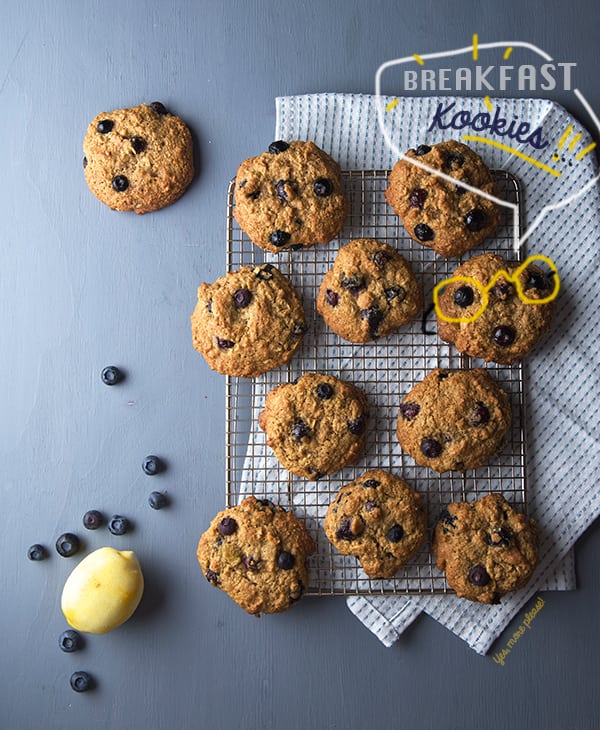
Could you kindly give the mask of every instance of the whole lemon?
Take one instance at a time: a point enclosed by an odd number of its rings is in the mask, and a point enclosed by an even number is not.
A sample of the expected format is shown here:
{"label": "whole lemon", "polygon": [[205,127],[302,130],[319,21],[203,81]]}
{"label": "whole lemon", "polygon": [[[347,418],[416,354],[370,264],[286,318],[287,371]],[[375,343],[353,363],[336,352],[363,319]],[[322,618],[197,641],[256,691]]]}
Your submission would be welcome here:
{"label": "whole lemon", "polygon": [[136,609],[142,597],[144,586],[144,579],[138,559],[133,551],[118,551],[111,547],[103,547],[89,554],[75,567],[67,579],[62,592],[61,607],[68,624],[79,631],[94,634],[104,634],[116,628],[129,619]]}

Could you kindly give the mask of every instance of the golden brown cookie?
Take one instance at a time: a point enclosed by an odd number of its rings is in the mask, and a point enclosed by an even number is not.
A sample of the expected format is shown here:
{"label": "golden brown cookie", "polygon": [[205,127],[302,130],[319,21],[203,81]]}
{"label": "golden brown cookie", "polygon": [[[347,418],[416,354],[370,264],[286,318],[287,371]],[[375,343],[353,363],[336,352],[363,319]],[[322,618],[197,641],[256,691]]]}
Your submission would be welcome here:
{"label": "golden brown cookie", "polygon": [[416,279],[408,262],[391,246],[372,239],[356,239],[339,249],[332,268],[325,274],[318,293],[317,309],[329,327],[341,337],[355,343],[364,342],[388,335],[415,318],[422,308],[423,301],[421,286]]}
{"label": "golden brown cookie", "polygon": [[200,539],[197,551],[197,557],[206,579],[229,595],[234,601],[250,614],[274,613],[286,610],[301,597],[308,585],[307,559],[315,550],[315,546],[302,521],[289,512],[267,500],[259,500],[250,495],[241,504],[218,513]]}
{"label": "golden brown cookie", "polygon": [[365,447],[368,410],[367,400],[362,390],[350,383],[322,373],[306,373],[295,382],[281,385],[271,390],[267,396],[264,409],[260,414],[258,424],[267,436],[267,445],[271,447],[280,463],[290,472],[314,481],[360,459]]}
{"label": "golden brown cookie", "polygon": [[433,550],[438,569],[445,571],[447,581],[459,597],[488,604],[500,603],[500,597],[508,592],[523,588],[527,583],[537,564],[539,540],[539,532],[536,521],[515,510],[500,493],[492,493],[474,502],[452,502],[442,514],[434,529]]}
{"label": "golden brown cookie", "polygon": [[299,347],[306,329],[306,322],[301,300],[291,283],[273,265],[267,264],[259,267],[247,266],[219,278],[212,284],[203,283],[198,290],[198,302],[191,316],[193,345],[204,357],[210,367],[220,373],[240,377],[253,377],[286,363]]}
{"label": "golden brown cookie", "polygon": [[444,257],[458,256],[478,245],[495,232],[499,219],[497,206],[490,200],[465,189],[460,183],[466,183],[490,195],[497,195],[492,175],[482,159],[467,146],[451,139],[431,146],[423,145],[407,151],[406,157],[417,160],[434,169],[454,178],[457,182],[450,182],[413,164],[405,159],[399,160],[391,171],[385,196],[395,213],[400,216],[407,233],[416,241],[431,248]]}
{"label": "golden brown cookie", "polygon": [[427,532],[427,519],[419,494],[410,488],[402,479],[382,470],[371,470],[341,488],[328,508],[324,522],[324,530],[328,539],[341,554],[357,556],[367,576],[374,578],[390,578],[413,557],[425,541]]}
{"label": "golden brown cookie", "polygon": [[441,473],[451,470],[463,471],[476,468],[484,464],[502,448],[511,423],[511,410],[508,396],[484,369],[462,370],[434,369],[405,396],[400,406],[397,428],[397,436],[402,449],[411,455],[417,463]]}
{"label": "golden brown cookie", "polygon": [[[517,359],[528,355],[540,339],[550,328],[554,312],[554,300],[539,304],[534,302],[549,298],[557,284],[533,263],[523,270],[518,263],[508,263],[496,254],[485,254],[472,258],[457,268],[451,278],[459,278],[444,287],[438,301],[437,324],[438,334],[444,340],[454,344],[459,351],[484,360],[510,365]],[[447,321],[440,316],[440,312],[446,318],[460,321]]]}
{"label": "golden brown cookie", "polygon": [[348,204],[341,185],[341,174],[339,166],[332,158],[312,142],[296,141],[288,142],[278,141],[271,144],[267,152],[244,161],[239,167],[235,182],[235,201],[234,216],[241,228],[255,244],[269,251],[277,253],[285,249],[297,249],[328,242],[338,234],[345,220]]}
{"label": "golden brown cookie", "polygon": [[123,211],[133,211],[140,214],[157,210],[173,203],[184,193],[192,180],[194,171],[192,140],[190,131],[181,119],[169,113],[160,102],[98,114],[89,126],[83,143],[85,179],[90,189],[99,200],[114,210]]}

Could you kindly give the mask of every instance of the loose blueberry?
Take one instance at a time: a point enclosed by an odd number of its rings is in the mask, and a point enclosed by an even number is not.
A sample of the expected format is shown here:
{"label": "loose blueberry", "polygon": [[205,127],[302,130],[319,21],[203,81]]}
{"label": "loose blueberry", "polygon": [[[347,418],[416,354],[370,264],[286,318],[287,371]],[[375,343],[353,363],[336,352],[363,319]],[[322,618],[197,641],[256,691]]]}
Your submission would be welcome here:
{"label": "loose blueberry", "polygon": [[334,391],[332,386],[328,383],[320,383],[317,387],[317,394],[318,398],[322,400],[326,400],[330,399],[333,395]]}
{"label": "loose blueberry", "polygon": [[541,273],[531,269],[528,269],[527,272],[526,289],[535,289],[541,291],[545,291],[548,287],[548,282],[546,277]]}
{"label": "loose blueberry", "polygon": [[390,259],[391,257],[388,252],[383,250],[379,250],[374,253],[372,257],[372,260],[378,268],[383,268]]}
{"label": "loose blueberry", "polygon": [[277,561],[278,567],[284,570],[289,570],[294,567],[295,563],[295,557],[290,553],[286,551],[282,551],[277,557]]}
{"label": "loose blueberry", "polygon": [[474,299],[474,293],[472,288],[468,286],[461,286],[455,290],[453,297],[454,303],[461,308],[465,308],[469,306],[473,303]]}
{"label": "loose blueberry", "polygon": [[435,235],[434,231],[426,224],[420,223],[414,227],[414,233],[417,239],[422,242],[433,240]]}
{"label": "loose blueberry", "polygon": [[442,451],[442,447],[440,443],[435,439],[427,437],[423,439],[420,446],[422,452],[425,457],[430,458],[435,458],[439,456]]}
{"label": "loose blueberry", "polygon": [[79,671],[72,674],[70,678],[70,685],[73,690],[77,692],[85,692],[92,689],[94,685],[94,681],[90,674],[83,671]]}
{"label": "loose blueberry", "polygon": [[108,528],[111,534],[118,536],[125,534],[131,529],[131,524],[128,518],[119,515],[115,515],[110,518],[108,524]]}
{"label": "loose blueberry", "polygon": [[484,212],[479,209],[474,209],[465,214],[465,225],[468,230],[472,232],[477,232],[483,229],[487,223],[487,217]]}
{"label": "loose blueberry", "polygon": [[473,427],[483,425],[489,422],[490,416],[489,410],[482,402],[478,402],[472,410],[469,416],[469,422]]}
{"label": "loose blueberry", "polygon": [[305,422],[301,419],[297,419],[294,423],[291,433],[292,437],[295,441],[300,442],[304,438],[311,438],[311,432],[309,428]]}
{"label": "loose blueberry", "polygon": [[212,584],[216,586],[219,582],[218,574],[214,571],[210,569],[209,568],[206,572],[205,576],[208,581]]}
{"label": "loose blueberry", "polygon": [[56,545],[56,551],[63,557],[71,557],[79,551],[80,547],[80,541],[78,537],[72,533],[64,533],[57,538]]}
{"label": "loose blueberry", "polygon": [[98,122],[96,127],[98,132],[101,134],[106,134],[112,131],[114,124],[113,120],[106,119]]}
{"label": "loose blueberry", "polygon": [[401,286],[394,286],[385,289],[384,291],[387,301],[391,301],[395,299],[399,302],[402,302],[404,299],[406,294],[405,289]]}
{"label": "loose blueberry", "polygon": [[59,647],[63,652],[70,653],[80,650],[83,646],[83,638],[77,631],[71,630],[66,630],[59,636]]}
{"label": "loose blueberry", "polygon": [[46,549],[43,545],[39,544],[33,544],[28,548],[27,555],[28,559],[32,561],[40,561],[45,559],[48,557],[48,553]]}
{"label": "loose blueberry", "polygon": [[276,192],[276,197],[282,202],[286,202],[288,197],[285,186],[286,186],[286,180],[281,179],[276,182],[275,186]]}
{"label": "loose blueberry", "polygon": [[167,507],[169,503],[169,499],[165,493],[157,491],[152,491],[148,498],[148,503],[151,508],[157,510],[164,509],[162,508]]}
{"label": "loose blueberry", "polygon": [[313,190],[316,196],[321,197],[326,197],[332,194],[333,190],[333,184],[331,180],[326,178],[318,178],[313,185]]}
{"label": "loose blueberry", "polygon": [[368,479],[363,482],[363,487],[368,488],[376,488],[380,486],[380,482],[378,480],[374,479]]}
{"label": "loose blueberry", "polygon": [[235,303],[238,308],[245,308],[249,305],[252,300],[252,293],[246,288],[237,290],[233,295],[233,298]]}
{"label": "loose blueberry", "polygon": [[489,546],[494,547],[507,547],[510,543],[512,535],[511,531],[505,527],[501,527],[494,530],[486,536],[486,541]]}
{"label": "loose blueberry", "polygon": [[289,148],[289,144],[281,139],[270,144],[268,148],[268,152],[272,154],[279,154],[285,151]]}
{"label": "loose blueberry", "polygon": [[404,420],[411,421],[417,416],[420,411],[420,405],[416,403],[412,402],[405,402],[400,405],[400,413]]}
{"label": "loose blueberry", "polygon": [[379,327],[385,316],[383,312],[376,306],[373,306],[360,312],[362,318],[367,320],[370,337],[374,339],[377,337]]}
{"label": "loose blueberry", "polygon": [[470,569],[468,576],[468,580],[473,584],[479,587],[483,587],[487,585],[490,581],[490,577],[483,565],[476,565]]}
{"label": "loose blueberry", "polygon": [[129,182],[126,176],[122,175],[119,175],[114,177],[112,181],[112,185],[113,189],[117,192],[125,192],[129,186]]}
{"label": "loose blueberry", "polygon": [[410,193],[409,200],[410,206],[413,208],[422,209],[425,201],[428,196],[428,192],[421,188],[417,188]]}
{"label": "loose blueberry", "polygon": [[88,510],[83,516],[82,522],[84,527],[89,530],[95,530],[102,526],[104,522],[104,516],[100,511],[96,510]]}
{"label": "loose blueberry", "polygon": [[285,231],[280,230],[276,230],[270,234],[269,239],[272,245],[278,247],[278,248],[286,246],[289,242],[291,238],[291,234]]}
{"label": "loose blueberry", "polygon": [[335,307],[338,305],[339,295],[334,291],[328,288],[325,293],[325,298],[327,302],[330,306]]}
{"label": "loose blueberry", "polygon": [[101,375],[101,379],[104,384],[110,386],[115,385],[122,381],[124,376],[122,372],[115,366],[107,366],[102,370]]}
{"label": "loose blueberry", "polygon": [[350,432],[354,435],[360,435],[364,432],[366,424],[365,418],[362,416],[360,416],[352,421],[348,421],[348,428]]}
{"label": "loose blueberry", "polygon": [[133,149],[136,154],[140,154],[145,151],[147,147],[147,143],[145,139],[141,137],[132,137],[130,140]]}
{"label": "loose blueberry", "polygon": [[508,347],[514,342],[515,338],[515,330],[511,327],[507,325],[500,325],[493,331],[492,336],[493,341],[498,345],[502,347]]}
{"label": "loose blueberry", "polygon": [[238,527],[237,521],[231,517],[224,517],[219,524],[217,529],[220,534],[224,536],[229,536],[233,534],[237,531]]}
{"label": "loose blueberry", "polygon": [[416,156],[422,156],[430,152],[431,151],[431,147],[427,145],[421,144],[416,148],[415,153]]}
{"label": "loose blueberry", "polygon": [[162,103],[158,101],[153,101],[150,105],[154,110],[154,111],[160,115],[164,115],[167,114],[167,110],[163,103]]}
{"label": "loose blueberry", "polygon": [[404,531],[401,525],[395,523],[388,531],[386,535],[389,542],[395,543],[399,542],[404,536]]}
{"label": "loose blueberry", "polygon": [[165,465],[163,461],[158,456],[150,455],[144,458],[142,465],[142,468],[145,474],[151,476],[158,474],[165,470]]}
{"label": "loose blueberry", "polygon": [[233,341],[217,337],[216,336],[216,341],[218,348],[223,350],[230,349],[236,344]]}

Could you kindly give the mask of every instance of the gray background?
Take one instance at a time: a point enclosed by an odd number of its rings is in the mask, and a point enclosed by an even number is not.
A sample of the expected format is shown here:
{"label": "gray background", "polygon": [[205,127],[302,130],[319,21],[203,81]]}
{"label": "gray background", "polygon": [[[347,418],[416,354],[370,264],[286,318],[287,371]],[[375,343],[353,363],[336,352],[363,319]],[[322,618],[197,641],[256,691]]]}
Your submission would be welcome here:
{"label": "gray background", "polygon": [[[347,611],[343,598],[309,598],[286,614],[254,620],[204,581],[194,558],[198,537],[224,503],[224,383],[191,348],[188,320],[198,284],[221,276],[225,266],[225,192],[240,160],[263,150],[273,137],[276,95],[329,91],[373,93],[375,71],[382,61],[417,52],[427,53],[469,45],[475,31],[481,41],[520,40],[535,43],[558,60],[577,62],[576,82],[597,113],[600,109],[598,32],[600,12],[595,2],[476,3],[314,1],[176,2],[59,1],[55,3],[3,0],[0,11],[0,304],[2,519],[0,534],[2,596],[0,729],[143,728],[418,728],[597,727],[598,711],[592,695],[600,668],[598,638],[600,530],[596,522],[577,544],[578,591],[544,594],[545,606],[502,666],[476,653],[430,618],[420,617],[395,646],[387,650]],[[193,128],[199,172],[190,190],[176,205],[146,217],[114,213],[96,201],[85,185],[81,167],[83,134],[97,112],[159,99]],[[59,605],[63,582],[74,564],[53,552],[54,539],[66,529],[80,533],[88,550],[105,544],[137,550],[148,587],[135,619],[113,634],[90,638],[83,653],[68,655],[58,650],[57,639],[65,624]],[[132,517],[136,530],[122,539],[81,529],[81,515],[91,507]],[[99,679],[94,693],[76,695],[67,684],[75,669],[87,669]],[[161,454],[170,464],[166,474],[149,479],[139,466],[147,453]],[[103,387],[98,374],[107,363],[122,366],[129,376],[119,388]],[[152,489],[166,489],[174,500],[169,510],[151,511],[145,500]],[[44,564],[29,563],[24,554],[33,541],[48,544],[52,556]],[[571,94],[558,91],[552,97],[577,114]],[[509,627],[496,644],[501,648],[513,632]]]}

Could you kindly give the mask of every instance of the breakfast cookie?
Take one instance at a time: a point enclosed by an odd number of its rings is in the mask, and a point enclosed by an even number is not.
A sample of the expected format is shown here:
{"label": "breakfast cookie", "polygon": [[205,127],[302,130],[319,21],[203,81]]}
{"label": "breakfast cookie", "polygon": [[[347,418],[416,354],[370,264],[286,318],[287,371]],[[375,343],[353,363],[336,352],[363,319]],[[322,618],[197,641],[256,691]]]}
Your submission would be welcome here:
{"label": "breakfast cookie", "polygon": [[255,244],[269,251],[277,253],[285,249],[299,249],[319,243],[327,243],[337,235],[343,226],[348,206],[341,184],[341,172],[338,164],[327,154],[310,141],[276,141],[270,145],[267,152],[242,162],[236,174],[234,216],[241,228]]}
{"label": "breakfast cookie", "polygon": [[190,131],[181,119],[169,113],[159,101],[97,115],[88,128],[83,145],[85,178],[90,189],[99,200],[114,210],[123,211],[133,211],[140,214],[157,210],[173,203],[183,194],[191,182],[194,174],[192,139]]}
{"label": "breakfast cookie", "polygon": [[333,376],[319,373],[307,373],[294,382],[278,386],[268,393],[264,410],[260,413],[258,423],[267,436],[267,445],[271,447],[279,461],[288,471],[311,480],[330,474],[355,461],[362,456],[366,441],[366,428],[368,413],[368,405],[364,392],[352,384],[341,380]]}
{"label": "breakfast cookie", "polygon": [[341,554],[357,556],[367,576],[373,578],[390,578],[413,557],[425,541],[427,532],[427,520],[420,496],[401,479],[383,470],[371,470],[341,488],[328,508],[324,522],[324,530],[328,539]]}
{"label": "breakfast cookie", "polygon": [[416,241],[431,248],[444,257],[458,256],[478,245],[494,233],[499,221],[498,208],[493,202],[464,188],[460,183],[466,183],[490,195],[496,195],[495,185],[490,171],[481,158],[467,146],[451,139],[431,146],[423,145],[407,151],[406,157],[416,159],[431,168],[453,177],[457,183],[452,183],[420,168],[403,158],[396,163],[389,176],[389,185],[385,193],[386,198],[396,214],[400,216],[407,233]]}
{"label": "breakfast cookie", "polygon": [[191,316],[193,344],[196,350],[202,354],[210,367],[220,373],[240,377],[254,377],[287,362],[299,347],[307,327],[301,300],[291,283],[271,263],[258,267],[245,266],[218,279],[212,284],[203,283],[198,290],[198,302]]}
{"label": "breakfast cookie", "polygon": [[372,239],[356,239],[339,249],[332,268],[325,274],[318,293],[317,309],[331,329],[341,337],[351,342],[359,343],[385,336],[414,319],[423,307],[422,288],[416,279],[408,262],[391,246]]}
{"label": "breakfast cookie", "polygon": [[484,369],[462,370],[434,369],[405,396],[400,406],[397,428],[397,436],[402,449],[411,455],[419,465],[428,467],[440,473],[451,470],[464,471],[481,466],[502,448],[511,423],[511,411],[508,396]]}
{"label": "breakfast cookie", "polygon": [[229,595],[234,601],[250,614],[273,613],[284,611],[300,598],[308,585],[307,557],[315,552],[315,546],[302,521],[286,510],[265,499],[260,500],[250,495],[238,505],[218,513],[200,539],[197,551],[197,557],[206,579]]}
{"label": "breakfast cookie", "polygon": [[[550,327],[554,311],[554,300],[537,303],[535,301],[547,299],[554,291],[556,284],[542,269],[531,263],[526,268],[516,263],[508,263],[496,254],[483,254],[472,258],[457,268],[451,278],[459,278],[444,287],[439,298],[437,316],[437,332],[442,339],[455,345],[458,350],[471,356],[503,364],[510,364],[529,353]],[[440,316],[440,312],[445,318],[464,321],[447,321]]]}
{"label": "breakfast cookie", "polygon": [[442,514],[434,530],[433,551],[438,569],[445,572],[447,581],[459,597],[488,604],[497,604],[505,593],[523,588],[527,583],[536,566],[538,556],[539,532],[536,521],[518,512],[498,493],[492,493],[476,501],[451,503]]}

